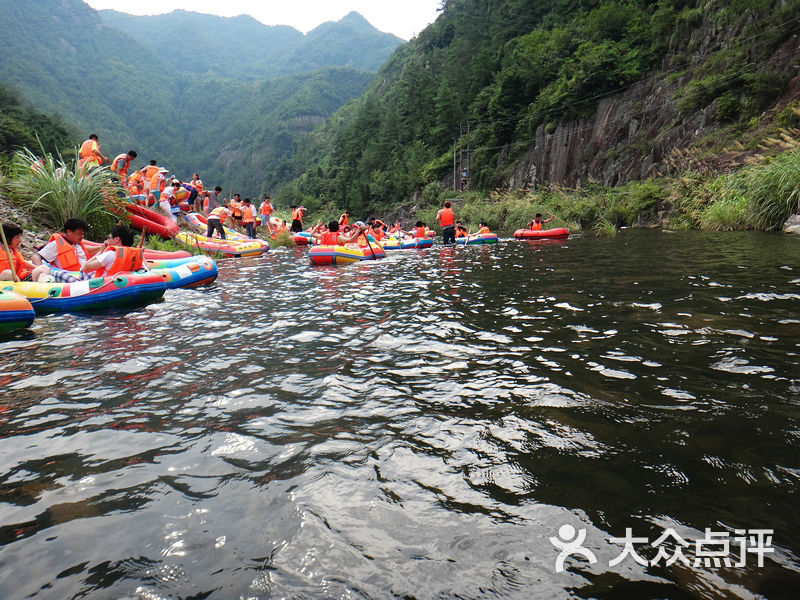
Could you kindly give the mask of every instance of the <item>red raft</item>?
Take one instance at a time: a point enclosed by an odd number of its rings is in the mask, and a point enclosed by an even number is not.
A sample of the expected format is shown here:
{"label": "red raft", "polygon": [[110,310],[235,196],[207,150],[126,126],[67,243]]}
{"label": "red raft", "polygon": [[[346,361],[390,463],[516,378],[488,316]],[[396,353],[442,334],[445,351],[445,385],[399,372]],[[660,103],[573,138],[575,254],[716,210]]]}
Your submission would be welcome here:
{"label": "red raft", "polygon": [[568,238],[569,234],[569,230],[565,228],[553,228],[555,229],[543,230],[517,229],[512,236],[517,239],[559,239]]}
{"label": "red raft", "polygon": [[141,230],[146,227],[147,233],[156,234],[165,239],[172,239],[179,233],[179,225],[168,216],[148,209],[132,203],[126,205],[132,227]]}

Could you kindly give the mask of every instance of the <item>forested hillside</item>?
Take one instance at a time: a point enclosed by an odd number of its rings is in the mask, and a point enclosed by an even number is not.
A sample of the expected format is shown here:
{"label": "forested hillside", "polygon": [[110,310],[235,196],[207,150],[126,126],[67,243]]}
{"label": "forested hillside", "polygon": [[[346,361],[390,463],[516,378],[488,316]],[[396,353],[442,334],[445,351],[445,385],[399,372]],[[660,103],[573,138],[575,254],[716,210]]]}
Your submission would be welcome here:
{"label": "forested hillside", "polygon": [[[480,0],[444,0],[440,17],[387,62],[365,95],[340,111],[325,128],[299,143],[295,161],[282,166],[286,172],[305,171],[288,189],[294,194],[326,199],[359,212],[402,202],[431,184],[453,185],[454,145],[457,162],[456,184],[487,191],[515,180],[521,186],[598,180],[616,183],[656,171],[649,164],[639,169],[625,169],[648,160],[656,162],[671,151],[669,144],[713,144],[708,135],[725,127],[733,140],[759,125],[760,114],[778,104],[796,73],[799,2],[760,0],[662,0],[655,2]],[[610,123],[616,96],[646,82],[648,86]]]}
{"label": "forested hillside", "polygon": [[[103,23],[99,14],[80,0],[43,0],[35,2],[0,1],[0,80],[21,93],[24,99],[43,112],[57,114],[77,129],[80,139],[95,131],[107,156],[135,148],[143,162],[153,157],[180,177],[199,170],[208,182],[219,182],[250,194],[261,193],[274,181],[279,159],[287,157],[295,137],[312,129],[348,100],[361,94],[373,75],[347,66],[367,45],[372,62],[387,54],[400,40],[377,31],[355,15],[320,27],[312,37],[296,33],[301,43],[281,53],[283,65],[297,52],[315,46],[324,54],[304,56],[306,70],[329,61],[327,66],[270,80],[237,74],[236,67],[250,73],[256,66],[248,60],[270,61],[269,50],[259,49],[265,29],[279,36],[270,38],[278,46],[293,35],[284,28],[269,28],[249,18],[225,19],[188,13],[164,15],[165,22],[176,29],[191,30],[192,23],[172,23],[181,17],[196,18],[205,25],[199,32],[235,49],[218,55],[216,61],[204,66],[216,51],[204,54],[202,43],[176,42],[167,30],[157,38],[171,40],[164,48],[184,52],[170,55],[178,67],[118,29]],[[140,19],[116,13],[117,25],[134,26]],[[372,44],[377,36],[392,43],[380,51]],[[342,34],[352,41],[352,45],[342,44]]]}
{"label": "forested hillside", "polygon": [[9,154],[22,147],[37,148],[41,145],[44,150],[52,153],[64,148],[68,148],[77,143],[77,134],[69,129],[57,116],[52,116],[41,113],[30,107],[25,105],[14,91],[0,83],[0,154]]}
{"label": "forested hillside", "polygon": [[375,72],[403,40],[391,34],[379,32],[357,13],[351,13],[337,22],[326,22],[305,35],[289,26],[267,26],[246,15],[230,18],[178,10],[167,14],[150,16],[135,16],[111,10],[103,10],[100,14],[104,23],[129,35],[177,71],[190,75],[207,75],[247,81],[272,78],[281,75],[310,72],[329,66],[349,66],[359,70]]}

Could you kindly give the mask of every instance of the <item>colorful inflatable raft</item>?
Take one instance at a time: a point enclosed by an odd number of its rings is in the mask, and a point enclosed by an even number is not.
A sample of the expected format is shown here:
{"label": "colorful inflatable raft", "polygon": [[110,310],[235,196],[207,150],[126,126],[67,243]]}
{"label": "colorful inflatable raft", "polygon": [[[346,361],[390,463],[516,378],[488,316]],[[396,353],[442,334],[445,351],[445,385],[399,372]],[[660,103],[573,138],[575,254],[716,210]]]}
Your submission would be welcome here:
{"label": "colorful inflatable raft", "polygon": [[211,253],[219,253],[228,257],[240,257],[259,256],[269,251],[269,244],[263,241],[250,239],[242,240],[223,240],[215,238],[209,238],[200,234],[189,232],[180,232],[174,239],[188,248],[197,249],[204,252]]}
{"label": "colorful inflatable raft", "polygon": [[32,306],[28,299],[21,295],[10,291],[0,290],[0,332],[10,331],[25,328],[30,326],[34,319],[35,314]]}
{"label": "colorful inflatable raft", "polygon": [[555,229],[543,230],[520,229],[515,231],[513,235],[515,239],[551,239],[568,238],[569,234],[569,230],[565,228],[553,228]]}
{"label": "colorful inflatable raft", "polygon": [[[169,261],[161,261],[163,266],[151,266],[152,272],[162,276],[168,289],[196,287],[212,283],[218,277],[218,269],[215,261],[207,256],[194,256],[188,261],[175,265],[169,265]],[[158,265],[158,260],[152,263]]]}
{"label": "colorful inflatable raft", "polygon": [[381,246],[386,250],[415,249],[421,249],[431,247],[433,244],[433,239],[429,238],[406,238],[401,241],[394,237],[390,237],[381,241]]}
{"label": "colorful inflatable raft", "polygon": [[309,252],[309,259],[312,265],[319,265],[342,264],[384,258],[385,253],[382,247],[377,244],[373,243],[368,247],[361,247],[355,244],[349,244],[345,246],[339,245],[319,245],[310,247]]}
{"label": "colorful inflatable raft", "polygon": [[163,275],[155,273],[125,273],[110,277],[93,279],[70,283],[42,282],[0,282],[0,291],[17,292],[28,299],[37,313],[51,313],[101,309],[117,307],[124,307],[147,303],[162,297],[166,289]]}
{"label": "colorful inflatable raft", "polygon": [[468,236],[455,238],[456,244],[467,245],[473,245],[496,244],[498,240],[497,234],[493,233],[486,233],[484,234],[473,234]]}

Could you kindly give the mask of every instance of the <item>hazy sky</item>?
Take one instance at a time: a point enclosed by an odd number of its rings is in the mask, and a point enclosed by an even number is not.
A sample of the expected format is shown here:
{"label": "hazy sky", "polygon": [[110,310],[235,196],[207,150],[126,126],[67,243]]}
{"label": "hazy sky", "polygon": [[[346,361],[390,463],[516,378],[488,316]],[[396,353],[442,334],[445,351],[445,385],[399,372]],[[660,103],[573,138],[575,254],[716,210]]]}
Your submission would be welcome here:
{"label": "hazy sky", "polygon": [[407,40],[415,35],[436,19],[436,9],[441,6],[441,0],[223,0],[138,0],[128,3],[117,0],[84,0],[95,9],[112,8],[126,13],[138,15],[167,13],[177,9],[224,16],[247,14],[268,25],[289,25],[305,33],[326,21],[337,21],[353,10],[358,12],[380,31],[389,32]]}

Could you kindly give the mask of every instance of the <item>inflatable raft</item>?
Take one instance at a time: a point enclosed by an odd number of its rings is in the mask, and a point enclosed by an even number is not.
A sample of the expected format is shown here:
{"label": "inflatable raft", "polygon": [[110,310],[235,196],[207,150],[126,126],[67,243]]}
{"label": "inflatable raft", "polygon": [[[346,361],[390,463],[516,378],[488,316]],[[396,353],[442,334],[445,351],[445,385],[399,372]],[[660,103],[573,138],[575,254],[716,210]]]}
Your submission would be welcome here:
{"label": "inflatable raft", "polygon": [[165,239],[171,239],[175,237],[179,231],[178,224],[169,217],[163,214],[138,205],[139,204],[129,203],[126,206],[132,227],[141,230],[146,227],[147,233],[156,234]]}
{"label": "inflatable raft", "polygon": [[27,298],[37,313],[56,313],[132,306],[146,303],[162,297],[166,289],[163,276],[156,273],[126,273],[104,278],[96,278],[72,283],[40,282],[0,282],[0,291],[16,292]]}
{"label": "inflatable raft", "polygon": [[569,234],[569,230],[565,228],[553,228],[555,229],[543,230],[520,229],[515,231],[513,235],[515,239],[553,239],[568,238]]}
{"label": "inflatable raft", "polygon": [[215,238],[209,238],[203,235],[189,232],[180,232],[175,238],[176,241],[184,245],[188,248],[197,249],[204,252],[211,253],[219,253],[228,257],[240,257],[259,256],[269,251],[269,244],[263,241],[251,239],[241,240],[223,240]]}
{"label": "inflatable raft", "polygon": [[[163,264],[159,266],[151,267],[153,273],[160,274],[163,278],[167,289],[198,287],[212,283],[218,277],[218,268],[214,260],[206,256],[194,256],[188,261],[175,265]],[[163,261],[164,264],[171,261]]]}
{"label": "inflatable raft", "polygon": [[[189,252],[183,250],[175,251],[163,251],[144,248],[144,252],[143,255],[146,260],[166,260],[173,259],[188,258],[192,256]],[[84,240],[83,243],[88,248],[95,248],[99,249],[101,245],[100,243]]]}
{"label": "inflatable raft", "polygon": [[474,234],[456,238],[456,244],[467,245],[473,245],[496,244],[498,240],[497,234],[493,233],[487,233],[483,234]]}
{"label": "inflatable raft", "polygon": [[407,238],[403,240],[399,240],[393,237],[391,237],[381,241],[382,247],[386,250],[415,249],[421,249],[431,247],[433,244],[433,239],[429,238]]}
{"label": "inflatable raft", "polygon": [[349,244],[345,246],[339,245],[322,245],[312,246],[309,250],[309,259],[312,265],[320,265],[343,264],[383,258],[385,257],[385,253],[382,247],[377,244],[373,243],[368,247],[361,247],[355,244]]}
{"label": "inflatable raft", "polygon": [[10,291],[0,290],[0,332],[10,331],[29,327],[33,321],[35,314],[32,306],[28,299],[21,295]]}

